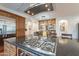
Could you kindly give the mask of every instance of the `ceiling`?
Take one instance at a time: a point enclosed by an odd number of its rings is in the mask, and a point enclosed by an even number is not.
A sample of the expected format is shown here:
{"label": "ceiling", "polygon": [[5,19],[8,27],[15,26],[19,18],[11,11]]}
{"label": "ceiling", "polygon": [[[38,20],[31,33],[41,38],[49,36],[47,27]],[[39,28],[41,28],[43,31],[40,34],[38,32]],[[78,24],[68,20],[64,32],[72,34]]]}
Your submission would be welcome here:
{"label": "ceiling", "polygon": [[[25,13],[26,10],[26,14],[28,9],[29,11],[29,8],[32,9],[30,10],[37,14],[38,13],[42,11],[43,10],[44,11],[48,10],[44,7],[46,6],[42,6],[46,3],[0,3],[0,6],[2,6],[15,11],[19,12],[23,13],[21,12]],[[52,10],[53,6],[52,8],[52,3],[47,5],[49,6],[48,7]],[[42,5],[41,6],[41,4],[42,4]],[[38,7],[38,8],[37,9],[37,7]],[[31,15],[31,14],[30,13],[30,15]]]}
{"label": "ceiling", "polygon": [[79,15],[79,3],[56,3],[55,6],[55,11],[58,17],[59,16],[70,16]]}
{"label": "ceiling", "polygon": [[[58,16],[65,16],[72,15],[79,14],[79,3],[56,3],[52,4],[54,5],[54,10]],[[38,4],[36,3],[0,3],[0,6],[4,6],[5,7],[19,12],[23,12],[27,10],[31,5]]]}
{"label": "ceiling", "polygon": [[30,7],[30,3],[0,3],[0,7],[1,6],[14,10],[19,12],[23,12]]}

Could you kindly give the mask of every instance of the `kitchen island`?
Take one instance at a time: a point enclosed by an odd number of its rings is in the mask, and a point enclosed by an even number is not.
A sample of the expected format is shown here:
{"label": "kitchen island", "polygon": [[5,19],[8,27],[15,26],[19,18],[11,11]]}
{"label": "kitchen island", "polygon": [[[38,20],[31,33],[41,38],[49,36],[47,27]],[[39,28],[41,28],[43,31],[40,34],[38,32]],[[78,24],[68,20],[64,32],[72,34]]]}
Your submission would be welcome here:
{"label": "kitchen island", "polygon": [[[16,42],[16,39],[5,39],[4,42],[5,47],[4,48],[5,51],[7,49],[5,48],[7,44],[5,44],[7,42],[8,43],[14,46],[15,46],[13,50],[17,53],[12,54],[12,53],[9,52],[11,56],[11,53],[12,55],[23,56],[28,56],[26,55],[31,56],[55,56],[56,54],[56,43],[54,42],[50,42],[47,40],[39,40],[35,39],[34,41],[34,39],[26,40],[23,42]],[[12,50],[8,48],[7,48],[8,50]],[[7,53],[6,51],[4,52]],[[16,48],[17,48],[17,49],[16,50]],[[9,54],[8,53],[8,55],[9,55]]]}

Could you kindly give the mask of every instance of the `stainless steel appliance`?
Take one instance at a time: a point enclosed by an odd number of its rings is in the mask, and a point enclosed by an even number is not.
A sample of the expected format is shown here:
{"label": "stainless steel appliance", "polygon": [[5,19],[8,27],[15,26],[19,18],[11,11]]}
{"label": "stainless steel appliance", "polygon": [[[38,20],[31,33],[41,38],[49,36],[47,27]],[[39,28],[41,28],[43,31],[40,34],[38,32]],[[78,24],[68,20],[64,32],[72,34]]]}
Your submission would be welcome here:
{"label": "stainless steel appliance", "polygon": [[[55,40],[54,42],[47,39],[32,39],[28,40],[28,39],[22,44],[26,47],[28,47],[32,49],[33,47],[33,49],[42,53],[51,54],[52,55],[56,55],[56,49],[57,45]],[[23,54],[25,54],[24,52]],[[53,40],[53,39],[52,38],[52,40]]]}

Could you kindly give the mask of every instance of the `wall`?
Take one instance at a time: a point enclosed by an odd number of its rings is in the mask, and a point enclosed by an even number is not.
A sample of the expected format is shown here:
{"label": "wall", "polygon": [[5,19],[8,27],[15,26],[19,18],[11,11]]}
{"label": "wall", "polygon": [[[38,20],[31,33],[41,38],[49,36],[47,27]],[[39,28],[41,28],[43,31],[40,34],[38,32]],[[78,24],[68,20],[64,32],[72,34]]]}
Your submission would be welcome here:
{"label": "wall", "polygon": [[69,16],[74,15],[74,16],[78,14],[79,16],[79,3],[55,3],[55,9],[54,9],[57,15],[60,16]]}
{"label": "wall", "polygon": [[65,16],[63,17],[57,17],[56,20],[57,18],[57,23],[56,28],[58,36],[62,36],[60,35],[61,33],[59,23],[61,20],[67,20],[68,24],[67,30],[68,29],[66,33],[71,34],[72,34],[72,38],[74,39],[78,39],[78,26],[79,20],[79,16]]}
{"label": "wall", "polygon": [[59,37],[61,32],[60,31],[59,24],[60,20],[67,20],[68,22],[68,29],[67,33],[68,33],[72,34],[73,38],[74,39],[78,39],[78,29],[77,25],[79,22],[79,4],[77,2],[76,4],[70,3],[68,3],[64,4],[66,3],[59,4],[61,3],[56,3],[55,5],[55,9],[54,9],[56,13],[57,24],[56,28],[57,26],[57,32]]}
{"label": "wall", "polygon": [[38,21],[34,20],[30,21],[27,21],[26,24],[26,29],[27,29],[26,33],[26,37],[30,37],[29,36],[34,34],[34,32],[38,31]]}

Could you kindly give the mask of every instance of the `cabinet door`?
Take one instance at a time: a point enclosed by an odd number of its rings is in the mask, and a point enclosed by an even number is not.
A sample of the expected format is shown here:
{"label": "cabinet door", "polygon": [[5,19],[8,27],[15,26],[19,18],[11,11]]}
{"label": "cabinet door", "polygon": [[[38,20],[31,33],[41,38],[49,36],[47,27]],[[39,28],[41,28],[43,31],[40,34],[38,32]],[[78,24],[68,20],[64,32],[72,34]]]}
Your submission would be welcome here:
{"label": "cabinet door", "polygon": [[7,42],[4,42],[4,55],[9,56],[16,56],[16,46],[12,45]]}
{"label": "cabinet door", "polygon": [[9,44],[6,42],[4,42],[4,55],[9,56]]}

